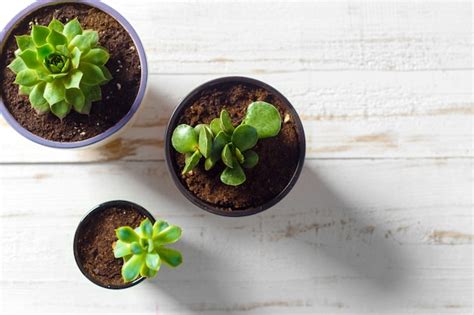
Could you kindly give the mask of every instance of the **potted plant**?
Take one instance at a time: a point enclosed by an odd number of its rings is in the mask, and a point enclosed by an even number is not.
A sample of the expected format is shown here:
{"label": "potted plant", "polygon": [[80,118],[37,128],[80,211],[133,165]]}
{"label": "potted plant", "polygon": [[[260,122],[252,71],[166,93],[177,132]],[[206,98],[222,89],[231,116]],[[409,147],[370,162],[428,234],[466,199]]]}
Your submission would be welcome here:
{"label": "potted plant", "polygon": [[0,111],[5,119],[14,129],[27,138],[39,144],[57,148],[81,148],[108,141],[131,122],[144,97],[147,80],[147,64],[143,47],[136,33],[128,22],[115,10],[99,1],[88,0],[75,2],[49,1],[36,1],[17,14],[7,25],[0,35]]}
{"label": "potted plant", "polygon": [[133,286],[148,278],[154,277],[160,268],[162,262],[174,268],[182,263],[181,253],[165,246],[179,240],[181,236],[181,229],[162,220],[155,220],[151,214],[144,208],[131,202],[118,200],[104,203],[97,206],[84,217],[79,224],[74,237],[74,256],[77,264],[82,273],[91,281],[97,285],[111,289],[121,289]]}
{"label": "potted plant", "polygon": [[226,77],[210,81],[198,87],[185,97],[176,109],[169,122],[165,137],[166,161],[172,177],[179,190],[192,202],[199,207],[213,213],[226,216],[241,216],[255,214],[271,207],[283,198],[291,189],[297,181],[303,165],[305,153],[305,141],[304,132],[300,119],[290,102],[274,88],[260,81],[244,77]]}

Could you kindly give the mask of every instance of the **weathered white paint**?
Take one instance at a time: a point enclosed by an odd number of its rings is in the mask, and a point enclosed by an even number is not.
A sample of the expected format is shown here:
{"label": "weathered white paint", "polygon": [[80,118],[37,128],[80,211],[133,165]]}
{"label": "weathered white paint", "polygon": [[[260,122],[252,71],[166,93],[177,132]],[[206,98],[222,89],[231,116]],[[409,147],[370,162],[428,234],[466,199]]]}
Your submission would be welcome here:
{"label": "weathered white paint", "polygon": [[[71,152],[46,149],[27,142],[0,120],[0,314],[22,311],[30,313],[46,312],[184,314],[401,314],[472,314],[473,306],[472,212],[473,208],[472,137],[473,108],[472,3],[428,2],[284,2],[206,1],[192,2],[108,0],[132,22],[146,46],[151,70],[149,93],[136,123],[117,141],[102,149]],[[235,219],[219,217],[202,212],[182,197],[169,179],[163,159],[163,136],[167,120],[180,99],[198,84],[216,77],[235,74],[251,76],[270,83],[288,97],[302,117],[307,136],[308,159],[299,182],[284,201],[258,216]],[[136,201],[156,214],[184,227],[184,240],[176,246],[185,254],[185,264],[178,270],[163,269],[158,278],[126,291],[110,291],[93,286],[77,271],[72,254],[72,234],[83,213],[99,202],[120,198]],[[4,25],[16,12],[31,1],[19,0],[2,4],[0,25]]]}

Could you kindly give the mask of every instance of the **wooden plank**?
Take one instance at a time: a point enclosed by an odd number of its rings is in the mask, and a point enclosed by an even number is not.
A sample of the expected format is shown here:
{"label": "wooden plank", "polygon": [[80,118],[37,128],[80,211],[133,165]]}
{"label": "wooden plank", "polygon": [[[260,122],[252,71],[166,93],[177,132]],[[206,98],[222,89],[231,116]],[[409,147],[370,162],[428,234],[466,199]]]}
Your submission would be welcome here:
{"label": "wooden plank", "polygon": [[[305,127],[308,158],[421,157],[472,156],[472,124],[474,103],[472,99],[472,71],[404,72],[379,72],[353,71],[344,73],[325,71],[260,75],[255,77],[273,85],[289,98],[300,114]],[[164,132],[170,115],[182,98],[197,85],[216,77],[215,75],[151,75],[149,90],[134,126],[123,133],[119,140],[97,150],[67,151],[52,150],[30,143],[18,135],[0,118],[0,163],[25,162],[85,162],[124,159],[129,160],[162,160]]]}
{"label": "wooden plank", "polygon": [[[418,159],[412,160],[308,160],[301,177],[291,194],[275,207],[260,215],[236,219],[214,216],[197,209],[181,196],[170,180],[164,162],[118,162],[81,165],[0,165],[0,227],[3,239],[0,245],[0,313],[18,312],[142,312],[150,314],[218,314],[226,312],[245,314],[365,314],[370,312],[380,314],[440,314],[472,312],[473,275],[472,264],[473,233],[472,228],[472,161],[468,159]],[[133,200],[145,206],[155,214],[183,227],[184,239],[175,246],[183,251],[186,262],[180,270],[163,269],[157,279],[129,290],[114,292],[96,287],[85,279],[75,265],[72,253],[72,237],[76,226],[82,215],[96,203],[117,198]]]}

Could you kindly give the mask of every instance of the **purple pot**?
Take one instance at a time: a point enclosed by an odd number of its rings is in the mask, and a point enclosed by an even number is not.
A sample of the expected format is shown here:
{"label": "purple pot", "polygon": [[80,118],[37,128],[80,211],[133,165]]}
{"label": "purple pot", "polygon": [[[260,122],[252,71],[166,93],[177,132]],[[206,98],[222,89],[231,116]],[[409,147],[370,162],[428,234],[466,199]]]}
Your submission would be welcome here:
{"label": "purple pot", "polygon": [[[137,49],[139,55],[141,66],[141,71],[140,86],[136,97],[128,113],[118,122],[112,127],[100,134],[82,141],[70,142],[63,142],[48,140],[38,136],[32,133],[19,124],[7,109],[0,97],[0,112],[8,123],[19,133],[28,139],[42,145],[55,148],[66,149],[83,148],[101,142],[115,134],[128,124],[137,111],[144,98],[147,84],[148,72],[147,62],[145,52],[142,44],[137,33],[126,19],[118,12],[109,6],[97,0],[66,1],[50,0],[38,0],[19,12],[5,27],[0,33],[0,43],[3,43],[9,35],[13,27],[21,20],[30,13],[39,9],[39,8],[60,3],[68,2],[85,4],[99,9],[113,17],[121,24],[131,37]],[[3,48],[4,47],[0,46],[0,55]]]}

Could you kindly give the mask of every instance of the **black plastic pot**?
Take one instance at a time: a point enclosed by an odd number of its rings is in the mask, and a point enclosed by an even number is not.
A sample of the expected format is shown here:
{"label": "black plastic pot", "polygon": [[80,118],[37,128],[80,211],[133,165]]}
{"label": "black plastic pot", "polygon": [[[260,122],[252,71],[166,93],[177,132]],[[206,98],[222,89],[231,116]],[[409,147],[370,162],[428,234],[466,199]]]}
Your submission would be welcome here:
{"label": "black plastic pot", "polygon": [[[165,136],[165,152],[167,165],[174,183],[185,197],[195,205],[202,209],[215,214],[224,216],[237,217],[252,215],[263,211],[273,206],[284,198],[294,186],[298,179],[304,163],[306,146],[304,131],[301,121],[296,111],[289,101],[278,91],[271,86],[258,80],[246,77],[234,76],[229,77],[223,77],[209,81],[199,86],[190,92],[180,103],[173,113],[168,123]],[[261,205],[254,207],[241,210],[229,211],[208,203],[198,198],[183,184],[177,171],[178,168],[172,154],[173,148],[171,144],[171,139],[173,131],[177,125],[185,109],[189,107],[195,98],[204,90],[224,84],[229,84],[229,83],[253,85],[265,89],[283,101],[294,118],[299,142],[299,155],[298,164],[291,178],[285,188],[277,195],[272,199]]]}
{"label": "black plastic pot", "polygon": [[113,285],[105,285],[96,281],[96,280],[89,276],[89,275],[84,269],[79,257],[78,241],[82,229],[87,228],[88,222],[101,212],[112,207],[132,207],[132,208],[148,218],[153,224],[155,220],[151,213],[144,208],[132,202],[121,200],[113,200],[100,204],[87,213],[81,220],[76,230],[74,237],[73,246],[74,256],[78,267],[85,277],[98,286],[103,287],[109,289],[122,289],[129,288],[136,285],[144,280],[146,278],[140,277],[133,281],[119,286]]}

